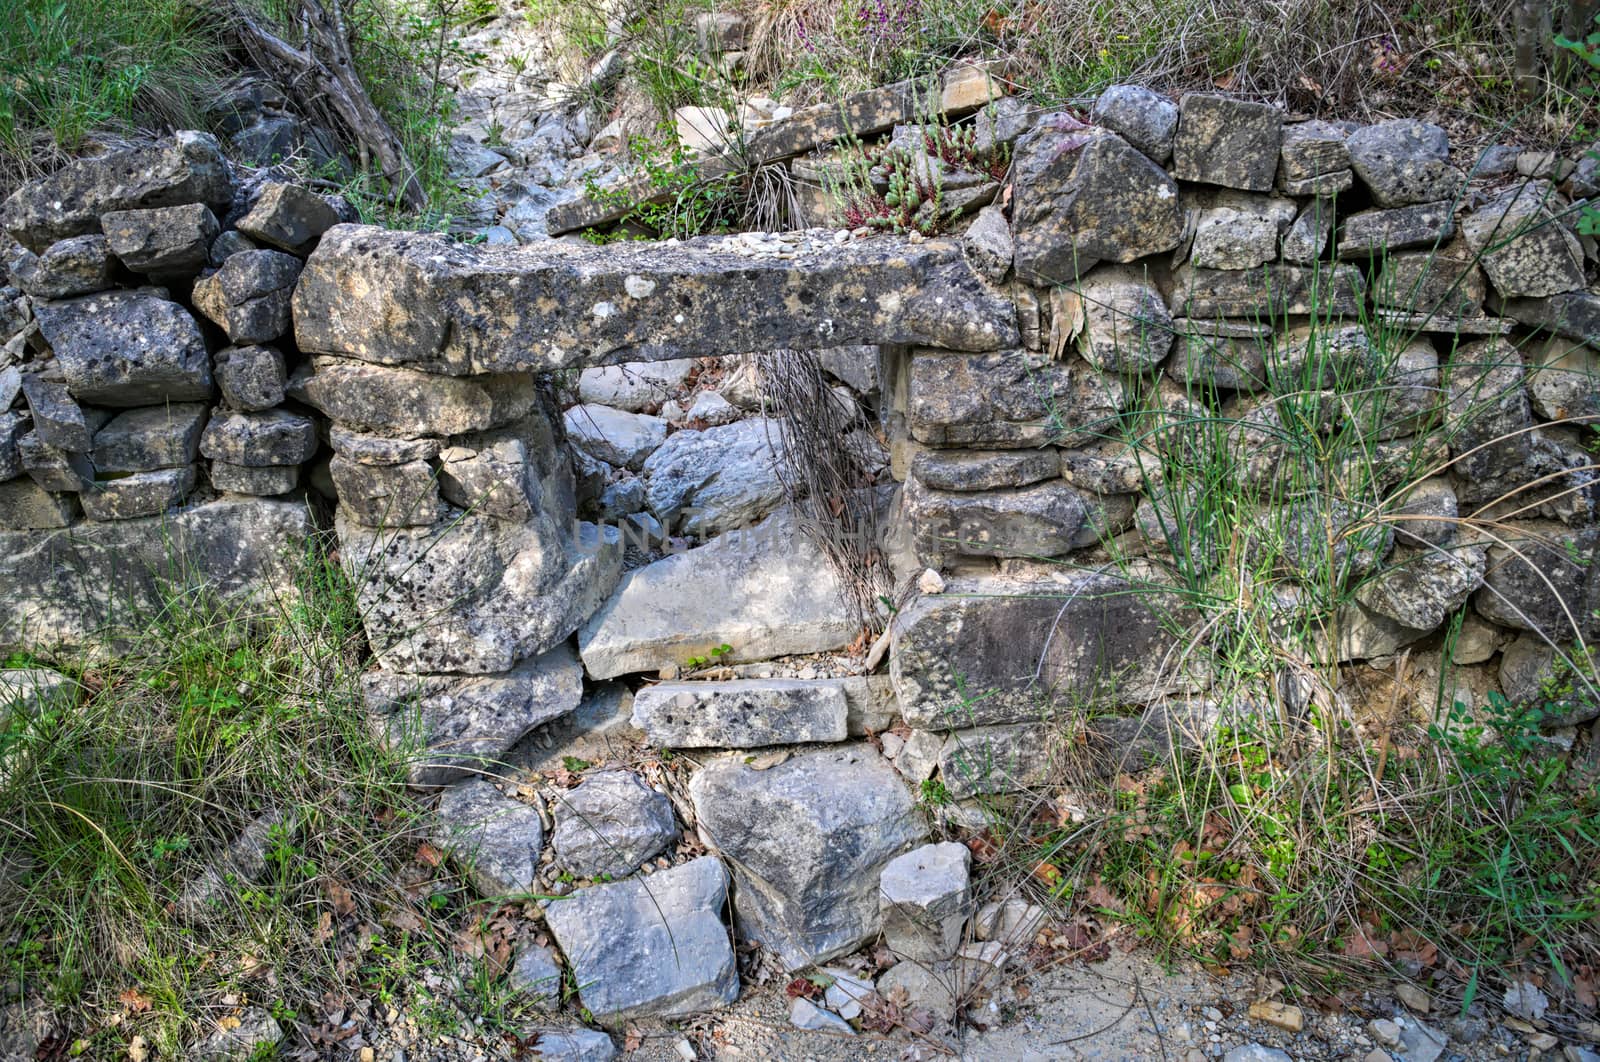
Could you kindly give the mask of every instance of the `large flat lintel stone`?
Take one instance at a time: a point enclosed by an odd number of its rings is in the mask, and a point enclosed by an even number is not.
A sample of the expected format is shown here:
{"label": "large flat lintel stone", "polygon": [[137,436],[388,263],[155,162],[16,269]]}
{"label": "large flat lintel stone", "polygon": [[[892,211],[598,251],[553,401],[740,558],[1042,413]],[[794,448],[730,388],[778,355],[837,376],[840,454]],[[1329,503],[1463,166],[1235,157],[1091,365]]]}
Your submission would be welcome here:
{"label": "large flat lintel stone", "polygon": [[890,236],[850,242],[788,260],[748,258],[714,237],[678,243],[630,243],[596,247],[544,244],[521,247],[475,247],[447,242],[436,236],[341,224],[325,234],[302,274],[293,301],[297,344],[302,350],[449,374],[527,371],[790,348],[824,348],[856,343],[922,344],[956,350],[991,350],[1017,345],[1013,304],[984,286],[951,240],[916,243]]}

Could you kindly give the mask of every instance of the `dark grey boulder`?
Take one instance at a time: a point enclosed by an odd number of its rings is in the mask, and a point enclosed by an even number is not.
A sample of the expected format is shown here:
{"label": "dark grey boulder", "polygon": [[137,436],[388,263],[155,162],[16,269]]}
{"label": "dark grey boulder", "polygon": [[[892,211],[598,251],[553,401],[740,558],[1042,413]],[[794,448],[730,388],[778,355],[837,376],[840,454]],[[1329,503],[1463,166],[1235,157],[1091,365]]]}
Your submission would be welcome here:
{"label": "dark grey boulder", "polygon": [[86,454],[64,450],[46,443],[36,431],[28,431],[16,441],[16,452],[22,468],[39,487],[51,492],[76,492],[82,490],[96,478],[94,466]]}
{"label": "dark grey boulder", "polygon": [[1179,118],[1179,108],[1164,96],[1146,87],[1138,85],[1113,85],[1104,90],[1093,105],[1091,116],[1094,122],[1112,130],[1157,164],[1165,164],[1170,158]]}
{"label": "dark grey boulder", "polygon": [[300,260],[291,255],[271,250],[253,250],[230,255],[217,271],[194,284],[193,298],[196,308],[225,331],[233,344],[240,345],[271,342],[287,334],[291,323],[290,306],[295,283],[301,268]]}
{"label": "dark grey boulder", "polygon": [[974,492],[933,491],[913,477],[905,488],[905,512],[921,559],[930,567],[941,567],[944,560],[962,556],[1027,557],[1041,558],[1060,556],[1073,550],[1089,515],[1085,500],[1074,488],[1059,479],[1016,488]]}
{"label": "dark grey boulder", "polygon": [[156,275],[196,272],[207,263],[210,249],[219,232],[218,219],[204,203],[136,210],[109,212],[101,216],[101,225],[111,250],[126,267],[134,272]]}
{"label": "dark grey boulder", "polygon": [[173,405],[148,407],[125,411],[112,418],[94,435],[93,466],[101,473],[141,472],[190,465],[196,460],[200,438],[209,410],[204,403],[178,403]]}
{"label": "dark grey boulder", "polygon": [[105,237],[96,234],[68,238],[53,244],[39,254],[23,249],[7,265],[11,278],[22,291],[37,299],[58,299],[99,292],[112,286],[110,250]]}
{"label": "dark grey boulder", "polygon": [[266,185],[247,214],[237,222],[238,230],[258,241],[289,251],[301,251],[340,220],[337,212],[321,197],[297,185],[274,182]]}
{"label": "dark grey boulder", "polygon": [[1557,523],[1542,521],[1520,521],[1496,526],[1499,542],[1489,544],[1484,584],[1473,597],[1473,606],[1482,617],[1507,628],[1540,632],[1545,636],[1562,641],[1578,633],[1592,639],[1600,629],[1594,610],[1600,609],[1600,566],[1592,561],[1600,552],[1600,526],[1573,528]]}
{"label": "dark grey boulder", "polygon": [[441,796],[435,815],[434,838],[456,861],[466,867],[471,881],[481,895],[495,899],[529,893],[535,889],[544,839],[543,818],[538,807],[502,793],[492,782],[479,776],[448,787]]}
{"label": "dark grey boulder", "polygon": [[1380,208],[1454,200],[1465,182],[1462,172],[1450,163],[1448,136],[1442,128],[1427,122],[1397,119],[1359,128],[1349,136],[1346,143],[1352,167]]}
{"label": "dark grey boulder", "polygon": [[1106,689],[1133,703],[1177,683],[1174,637],[1165,624],[1184,618],[1175,600],[1138,589],[1112,575],[1080,572],[1058,581],[950,581],[945,593],[920,598],[902,610],[894,624],[890,672],[906,721],[921,729],[948,729],[993,723],[1038,722],[1075,698]]}
{"label": "dark grey boulder", "polygon": [[264,345],[250,345],[239,347],[228,347],[218,351],[213,357],[215,378],[225,403],[235,409],[243,411],[257,411],[269,409],[283,403],[287,381],[286,359],[277,348]]}
{"label": "dark grey boulder", "polygon": [[77,453],[86,453],[92,449],[94,434],[110,415],[103,411],[83,409],[75,400],[64,382],[52,375],[35,372],[22,374],[21,391],[32,419],[33,427],[42,442],[60,449]]}
{"label": "dark grey boulder", "polygon": [[1338,256],[1343,259],[1365,259],[1415,247],[1444,248],[1456,234],[1451,202],[1439,201],[1395,208],[1361,211],[1346,218],[1338,238]]}
{"label": "dark grey boulder", "polygon": [[276,409],[253,413],[220,410],[210,420],[200,441],[200,451],[205,457],[251,467],[289,465],[308,460],[315,454],[318,444],[315,425],[309,416],[284,409]]}
{"label": "dark grey boulder", "polygon": [[143,291],[113,291],[56,302],[40,303],[34,308],[42,333],[54,351],[63,379],[80,402],[123,408],[208,399],[214,394],[209,357],[197,323],[179,304]]}
{"label": "dark grey boulder", "polygon": [[93,158],[73,160],[43,180],[28,183],[11,195],[0,212],[6,230],[23,245],[38,252],[60,239],[98,231],[100,216],[112,211],[201,203],[225,210],[232,198],[232,179],[216,139],[205,133],[184,131],[176,133],[170,141],[128,148]]}

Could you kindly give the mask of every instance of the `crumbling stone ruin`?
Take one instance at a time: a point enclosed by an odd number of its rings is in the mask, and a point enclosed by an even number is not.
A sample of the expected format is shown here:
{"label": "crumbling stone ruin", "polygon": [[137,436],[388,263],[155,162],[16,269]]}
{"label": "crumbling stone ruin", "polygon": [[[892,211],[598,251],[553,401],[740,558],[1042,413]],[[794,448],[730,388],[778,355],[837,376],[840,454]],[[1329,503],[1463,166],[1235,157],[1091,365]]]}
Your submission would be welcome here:
{"label": "crumbling stone ruin", "polygon": [[[442,795],[446,843],[478,853],[478,887],[516,893],[542,880],[546,825],[482,777],[536,730],[582,723],[708,756],[680,809],[623,770],[592,775],[555,810],[550,840],[560,865],[613,878],[548,907],[548,921],[587,1007],[601,1023],[711,1009],[738,996],[739,978],[722,912],[730,895],[736,931],[797,968],[841,956],[877,935],[922,962],[990,961],[956,949],[971,911],[965,854],[934,845],[914,788],[936,778],[953,801],[1030,784],[1057,768],[1062,714],[1109,687],[1115,694],[1083,727],[1083,743],[1107,763],[1155,756],[1227,709],[1207,698],[1206,677],[1175,665],[1174,600],[1127,593],[1130,568],[1170,550],[1184,499],[1162,486],[1171,425],[1121,432],[1134,410],[1233,424],[1245,477],[1307,527],[1342,521],[1375,491],[1411,521],[1340,556],[1364,581],[1327,652],[1344,661],[1386,657],[1464,616],[1453,661],[1515,698],[1551,660],[1533,631],[1600,631],[1595,425],[1600,414],[1600,309],[1593,241],[1575,232],[1573,202],[1596,195],[1595,170],[1526,158],[1454,157],[1442,129],[1420,122],[1291,122],[1275,107],[1210,94],[1168,99],[1124,85],[1102,95],[1090,120],[996,104],[986,134],[1012,152],[1009,177],[968,198],[964,233],[936,238],[842,230],[594,246],[575,239],[497,248],[363,226],[303,187],[237,180],[210,137],[194,133],[72,164],[5,203],[8,286],[0,295],[0,644],[81,650],[154,605],[171,557],[229,600],[285,599],[299,545],[320,524],[333,528],[375,658],[363,687],[375,727],[425,734],[411,780]],[[668,411],[698,359],[779,350],[813,351],[845,398],[872,411],[888,487],[882,552],[904,596],[889,625],[886,673],[825,663],[862,635],[840,584],[772,470],[784,445],[783,413],[730,386]],[[1288,464],[1282,402],[1316,395],[1330,423],[1371,414],[1351,397],[1381,377],[1386,393],[1371,463],[1343,496],[1286,497],[1267,490]],[[687,827],[709,854],[638,877]],[[518,959],[530,987],[559,975],[552,955]],[[1457,519],[1496,504],[1497,536],[1478,537]],[[818,141],[764,131],[776,159]],[[1205,566],[1217,544],[1192,539],[1185,563]],[[747,752],[794,747],[770,767]]]}

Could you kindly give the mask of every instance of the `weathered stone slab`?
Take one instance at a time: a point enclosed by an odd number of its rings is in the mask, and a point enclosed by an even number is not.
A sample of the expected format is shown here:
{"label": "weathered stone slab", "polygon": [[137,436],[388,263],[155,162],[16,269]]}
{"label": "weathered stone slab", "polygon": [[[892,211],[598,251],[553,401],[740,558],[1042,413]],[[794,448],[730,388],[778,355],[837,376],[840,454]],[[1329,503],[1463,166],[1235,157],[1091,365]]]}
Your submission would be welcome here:
{"label": "weathered stone slab", "polygon": [[1373,300],[1378,306],[1410,311],[1471,316],[1481,314],[1486,292],[1485,281],[1472,253],[1462,240],[1436,250],[1399,253],[1385,256],[1379,273],[1373,284]]}
{"label": "weathered stone slab", "polygon": [[101,235],[84,235],[59,241],[37,255],[24,249],[6,264],[13,281],[27,294],[37,299],[59,299],[102,291],[112,286],[111,273],[112,262],[107,241]]}
{"label": "weathered stone slab", "polygon": [[906,485],[905,509],[919,553],[927,565],[938,567],[940,558],[967,556],[1026,557],[1041,558],[1061,556],[1073,550],[1089,514],[1085,499],[1072,487],[1059,479],[1023,487],[971,493],[932,490],[913,477]]}
{"label": "weathered stone slab", "polygon": [[691,656],[706,656],[724,643],[732,647],[720,660],[733,664],[836,649],[846,645],[857,633],[836,577],[819,550],[804,536],[790,510],[781,510],[754,527],[722,535],[703,545],[627,573],[617,591],[582,629],[578,641],[586,670],[595,679],[680,665]]}
{"label": "weathered stone slab", "polygon": [[318,444],[315,424],[308,416],[285,409],[274,409],[255,413],[221,411],[211,418],[200,440],[200,450],[206,457],[249,467],[290,465],[308,460],[315,454]]}
{"label": "weathered stone slab", "polygon": [[200,203],[224,209],[232,198],[231,174],[215,138],[205,133],[185,131],[177,133],[170,142],[124,149],[94,158],[73,160],[52,175],[22,187],[6,201],[3,211],[5,229],[24,245],[38,252],[61,238],[99,231],[99,217],[110,211]]}
{"label": "weathered stone slab", "polygon": [[148,209],[109,212],[101,216],[101,224],[112,252],[131,271],[148,274],[194,273],[207,263],[210,246],[219,234],[219,224],[211,211],[203,202],[183,205]]}
{"label": "weathered stone slab", "polygon": [[289,383],[288,394],[314,407],[345,427],[401,439],[460,434],[505,425],[527,414],[536,400],[532,377],[521,373],[460,377],[382,366],[342,358],[318,357],[296,370]]}
{"label": "weathered stone slab", "polygon": [[750,679],[713,682],[667,682],[641,688],[633,700],[633,725],[643,731],[649,744],[672,748],[751,748],[777,744],[844,741],[847,736],[848,707],[844,689],[839,683],[784,679]]}
{"label": "weathered stone slab", "polygon": [[1179,108],[1164,96],[1143,85],[1112,85],[1103,91],[1094,104],[1091,116],[1094,122],[1114,131],[1157,164],[1165,164],[1171,156],[1173,142],[1179,119]]}
{"label": "weathered stone slab", "polygon": [[525,443],[519,439],[506,439],[477,450],[466,447],[450,447],[440,453],[439,491],[445,499],[462,509],[480,511],[503,520],[521,522],[533,519],[535,502],[528,489],[529,460]]}
{"label": "weathered stone slab", "polygon": [[192,464],[179,468],[166,468],[135,473],[98,481],[80,494],[80,500],[86,517],[92,520],[124,520],[161,514],[183,503],[196,484],[196,470]]}
{"label": "weathered stone slab", "polygon": [[1443,248],[1455,234],[1453,205],[1449,200],[1387,209],[1377,209],[1358,212],[1345,219],[1338,242],[1338,256],[1343,259],[1363,259],[1416,247]]}
{"label": "weathered stone slab", "polygon": [[721,911],[727,900],[728,876],[718,859],[702,857],[642,879],[593,886],[546,905],[545,918],[570,965],[582,1004],[601,1023],[619,1023],[638,1016],[682,1017],[714,1009],[737,999],[739,991],[737,964]]}
{"label": "weathered stone slab", "polygon": [[375,729],[392,747],[409,753],[408,778],[417,786],[443,785],[499,764],[510,749],[528,732],[575,709],[582,698],[582,672],[570,647],[560,645],[541,655],[526,660],[507,672],[491,675],[408,675],[376,669],[362,677],[363,692]]}
{"label": "weathered stone slab", "polygon": [[581,523],[574,532],[543,516],[526,524],[509,524],[482,513],[464,513],[446,507],[438,522],[423,528],[372,528],[337,515],[342,561],[357,586],[358,603],[368,637],[384,666],[403,671],[485,673],[507,671],[519,660],[545,651],[565,639],[594,612],[616,584],[620,570],[621,544],[617,530]]}
{"label": "weathered stone slab", "polygon": [[82,402],[117,407],[153,405],[169,401],[189,401],[209,398],[213,392],[209,355],[197,324],[177,303],[142,291],[111,291],[79,298],[36,304],[35,313],[42,333],[55,353],[64,379],[75,397]]}
{"label": "weathered stone slab", "polygon": [[263,249],[244,251],[229,256],[216,272],[195,282],[192,301],[197,309],[226,332],[231,343],[244,345],[274,341],[288,333],[291,322],[291,298],[301,267],[299,259],[282,252]]}
{"label": "weathered stone slab", "polygon": [[1060,474],[1061,468],[1058,450],[1049,448],[1034,450],[987,451],[919,450],[911,459],[911,474],[927,487],[938,490],[970,492],[1025,486],[1053,478]]}
{"label": "weathered stone slab", "polygon": [[1600,351],[1600,293],[1588,291],[1573,291],[1542,298],[1519,298],[1496,300],[1495,306],[1496,312],[1510,317],[1527,326],[1546,329],[1558,335],[1579,340]]}
{"label": "weathered stone slab", "polygon": [[111,637],[142,629],[144,621],[167,603],[160,589],[174,575],[173,557],[183,557],[186,576],[225,603],[258,604],[264,614],[275,614],[298,599],[291,566],[312,526],[304,504],[248,499],[223,499],[153,518],[78,525],[67,531],[0,533],[0,593],[9,604],[0,613],[0,646],[42,649],[56,645],[89,646],[104,632]]}
{"label": "weathered stone slab", "polygon": [[1301,181],[1346,170],[1351,166],[1347,141],[1349,134],[1345,128],[1329,122],[1313,120],[1283,125],[1278,177],[1280,181]]}
{"label": "weathered stone slab", "polygon": [[923,729],[949,729],[998,723],[1035,722],[1051,718],[1059,706],[1092,693],[1109,694],[1131,704],[1175,682],[1172,638],[1155,606],[1176,607],[1175,603],[1132,588],[1117,576],[1084,572],[1038,582],[967,579],[951,580],[944,594],[921,597],[901,611],[893,626],[890,674],[907,723]]}
{"label": "weathered stone slab", "polygon": [[1555,214],[1552,208],[1561,206],[1539,181],[1512,189],[1463,218],[1462,231],[1473,252],[1480,256],[1481,265],[1496,293],[1503,299],[1537,298],[1576,292],[1584,287],[1583,253],[1578,239]]}
{"label": "weathered stone slab", "polygon": [[646,459],[667,440],[668,422],[658,417],[630,412],[594,404],[581,404],[567,409],[563,418],[569,440],[593,457],[613,465],[637,471],[643,467]]}
{"label": "weathered stone slab", "polygon": [[1367,608],[1403,626],[1416,630],[1431,631],[1439,627],[1448,615],[1462,606],[1483,581],[1486,558],[1485,550],[1478,546],[1464,546],[1447,550],[1400,547],[1390,556],[1382,570],[1368,577],[1355,591],[1355,598]]}
{"label": "weathered stone slab", "polygon": [[1592,349],[1567,339],[1555,338],[1529,344],[1523,348],[1528,358],[1528,390],[1533,409],[1546,420],[1582,419],[1600,426],[1600,355]]}
{"label": "weathered stone slab", "polygon": [[1127,390],[1119,377],[1094,371],[1085,361],[1060,362],[1024,351],[971,355],[917,351],[911,359],[908,418],[912,437],[933,446],[973,446],[989,448],[1030,448],[1052,444],[1069,446],[1106,432],[1124,406]]}
{"label": "weathered stone slab", "polygon": [[[1158,289],[1138,267],[1118,268],[1106,266],[1095,270],[1079,284],[1076,291],[1083,318],[1076,348],[1086,361],[1102,371],[1123,372],[1142,372],[1150,370],[1168,355],[1173,341],[1172,318]],[[1276,230],[1274,226],[1273,245],[1275,254]]]}
{"label": "weathered stone slab", "polygon": [[225,402],[234,409],[245,411],[258,411],[273,408],[283,402],[287,380],[286,360],[278,348],[262,345],[249,345],[241,347],[228,347],[218,351],[213,357],[216,380]]}
{"label": "weathered stone slab", "polygon": [[101,473],[139,472],[189,465],[196,460],[201,433],[209,409],[202,403],[177,403],[167,406],[157,406],[125,411],[112,418],[94,436],[93,466]]}
{"label": "weathered stone slab", "polygon": [[93,436],[109,417],[104,411],[88,410],[81,407],[62,380],[37,372],[20,375],[20,389],[32,418],[33,430],[44,444],[74,453],[87,453],[93,448]]}
{"label": "weathered stone slab", "polygon": [[328,469],[340,504],[341,514],[354,522],[373,528],[431,526],[439,517],[439,477],[431,465],[422,461],[385,465],[370,465],[353,461],[336,454],[329,463]]}
{"label": "weathered stone slab", "polygon": [[1319,269],[1272,262],[1258,269],[1241,271],[1201,269],[1186,265],[1176,271],[1171,301],[1174,315],[1201,318],[1243,318],[1249,320],[1277,319],[1284,316],[1308,314],[1354,316],[1359,312],[1366,282],[1357,268],[1348,264]]}
{"label": "weathered stone slab", "polygon": [[295,294],[296,335],[300,349],[451,374],[540,370],[788,348],[816,348],[863,342],[928,344],[964,351],[1014,346],[1017,335],[1012,304],[984,287],[953,241],[936,240],[915,244],[889,237],[852,241],[791,260],[747,258],[714,236],[673,245],[623,243],[594,248],[547,243],[516,248],[472,247],[425,235],[341,224],[328,232],[308,261]]}
{"label": "weathered stone slab", "polygon": [[1172,172],[1178,179],[1252,191],[1266,191],[1272,187],[1281,152],[1283,112],[1275,106],[1213,94],[1188,93],[1179,100],[1180,117],[1173,147]]}
{"label": "weathered stone slab", "polygon": [[[1048,116],[1017,145],[1013,163],[1014,183],[1013,223],[1016,275],[1037,285],[1073,282],[1101,261],[1124,263],[1176,248],[1185,229],[1176,182],[1160,167],[1115,134],[1084,126],[1064,114]],[[952,349],[995,349],[1003,343],[981,347],[961,346]],[[953,347],[947,343],[928,343],[932,346]]]}
{"label": "weathered stone slab", "polygon": [[883,865],[925,838],[928,830],[896,771],[869,745],[803,752],[767,770],[754,770],[738,756],[709,762],[689,783],[703,841],[729,858],[737,884],[735,909],[741,934],[773,950],[788,970],[849,952],[875,935],[879,928],[878,884]]}
{"label": "weathered stone slab", "polygon": [[1396,207],[1455,199],[1464,181],[1463,173],[1449,162],[1448,136],[1442,128],[1427,122],[1399,119],[1376,123],[1356,130],[1347,138],[1346,145],[1353,169],[1372,194],[1374,202],[1381,207]]}
{"label": "weathered stone slab", "polygon": [[207,464],[207,473],[213,487],[218,490],[254,496],[273,496],[287,493],[295,488],[299,480],[299,465],[250,467],[213,460]]}

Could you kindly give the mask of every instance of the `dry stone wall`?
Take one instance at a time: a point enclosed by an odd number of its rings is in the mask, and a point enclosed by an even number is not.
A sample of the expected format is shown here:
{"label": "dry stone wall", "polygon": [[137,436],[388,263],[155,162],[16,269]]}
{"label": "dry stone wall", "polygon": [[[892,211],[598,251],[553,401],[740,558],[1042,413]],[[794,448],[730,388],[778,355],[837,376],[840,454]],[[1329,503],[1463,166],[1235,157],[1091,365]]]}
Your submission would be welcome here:
{"label": "dry stone wall", "polygon": [[[714,858],[679,865],[654,899],[707,941],[701,966],[669,973],[629,955],[652,917],[628,880],[583,891],[596,916],[552,918],[550,926],[602,1021],[711,1008],[738,993],[719,913],[731,886],[738,930],[796,968],[850,951],[879,932],[878,874],[929,834],[907,787],[937,778],[952,799],[1019,788],[1060,770],[1058,739],[1076,706],[1102,705],[1073,732],[1105,764],[1144,762],[1223,713],[1172,632],[1187,615],[1171,583],[1240,562],[1207,530],[1199,483],[1177,472],[1198,453],[1223,454],[1231,493],[1273,526],[1289,574],[1332,563],[1355,592],[1321,650],[1334,660],[1376,660],[1460,625],[1449,651],[1477,685],[1527,697],[1551,668],[1539,631],[1600,635],[1600,497],[1594,457],[1600,411],[1600,305],[1593,243],[1575,228],[1594,171],[1525,155],[1463,158],[1426,122],[1291,122],[1275,107],[1209,94],[1172,100],[1126,85],[1102,95],[1089,120],[1009,106],[988,124],[989,150],[1010,152],[1009,192],[941,238],[824,230],[595,247],[578,240],[502,249],[350,224],[338,206],[291,184],[240,178],[201,133],[74,164],[9,199],[0,386],[0,646],[84,648],[161,607],[172,566],[230,599],[291,600],[294,560],[319,526],[335,534],[375,656],[363,686],[374,725],[399,744],[421,737],[411,780],[451,788],[439,811],[458,849],[516,802],[481,781],[532,731],[578,720],[663,747],[717,750],[804,746],[770,764],[738,751],[712,761],[690,785],[692,818]],[[877,492],[890,532],[877,546],[909,593],[891,623],[886,676],[840,652],[861,634],[838,576],[802,528],[776,469],[792,433],[736,375],[676,407],[698,358],[784,349],[815,351],[847,403],[877,410],[851,438],[886,451]],[[626,778],[597,775],[572,792],[572,808],[623,806],[600,847],[631,852],[621,877],[674,842],[673,812]],[[541,831],[527,852],[479,867],[504,889],[545,888]],[[642,688],[626,718],[586,708],[610,679],[673,679]],[[560,822],[556,848],[596,848]],[[595,918],[641,924],[638,933],[597,932]],[[1357,455],[1316,441],[1363,439]],[[1128,593],[1139,577],[1170,591]]]}

